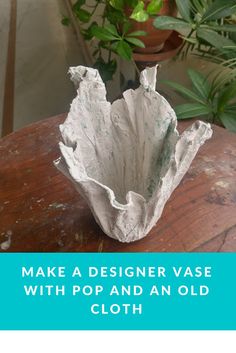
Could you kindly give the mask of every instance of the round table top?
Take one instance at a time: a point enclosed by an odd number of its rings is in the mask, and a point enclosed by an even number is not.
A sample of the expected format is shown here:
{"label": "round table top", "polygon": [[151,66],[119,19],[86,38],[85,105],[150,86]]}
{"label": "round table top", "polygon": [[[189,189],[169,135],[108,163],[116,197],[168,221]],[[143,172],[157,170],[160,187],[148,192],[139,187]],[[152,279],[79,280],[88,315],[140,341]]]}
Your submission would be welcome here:
{"label": "round table top", "polygon": [[[158,223],[144,239],[131,243],[121,243],[106,236],[96,223],[86,203],[75,190],[71,182],[54,167],[53,162],[60,155],[58,145],[60,138],[58,125],[65,120],[66,113],[33,124],[9,135],[0,140],[0,251],[17,252],[167,252],[236,251],[236,134],[231,133],[222,128],[213,126],[214,135],[200,150],[187,173],[179,186],[174,192],[166,205],[162,216]],[[192,122],[179,122],[180,130],[184,128]]]}

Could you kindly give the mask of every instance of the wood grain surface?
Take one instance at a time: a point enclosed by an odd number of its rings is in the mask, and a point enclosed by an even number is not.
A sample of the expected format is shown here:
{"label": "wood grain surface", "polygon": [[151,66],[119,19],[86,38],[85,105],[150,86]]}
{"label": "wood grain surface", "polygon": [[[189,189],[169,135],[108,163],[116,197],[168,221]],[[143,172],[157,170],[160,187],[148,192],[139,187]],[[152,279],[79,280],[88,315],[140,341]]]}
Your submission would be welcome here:
{"label": "wood grain surface", "polygon": [[[60,139],[58,125],[65,119],[65,113],[31,125],[0,140],[0,251],[17,252],[194,252],[232,252],[236,251],[236,135],[214,125],[214,136],[201,148],[190,169],[166,205],[162,217],[146,238],[136,242],[127,244],[121,243],[106,236],[96,223],[89,209],[84,201],[75,190],[71,182],[62,175],[53,165],[53,160],[59,157],[58,143]],[[179,123],[180,131],[192,122]]]}

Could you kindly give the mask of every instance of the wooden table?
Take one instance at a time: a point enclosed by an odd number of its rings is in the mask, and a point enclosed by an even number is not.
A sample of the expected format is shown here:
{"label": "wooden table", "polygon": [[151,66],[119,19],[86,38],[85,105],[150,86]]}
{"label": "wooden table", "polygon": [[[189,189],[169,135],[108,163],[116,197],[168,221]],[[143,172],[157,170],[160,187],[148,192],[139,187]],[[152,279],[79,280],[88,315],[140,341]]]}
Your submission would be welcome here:
{"label": "wooden table", "polygon": [[[224,129],[214,126],[214,136],[200,150],[189,171],[166,205],[162,217],[146,238],[136,242],[127,244],[121,243],[106,236],[97,225],[87,205],[75,190],[73,186],[53,165],[52,161],[59,156],[58,142],[60,138],[58,126],[65,118],[65,113],[31,125],[0,140],[0,251],[19,252],[187,252],[196,251],[225,252],[236,251],[236,135],[229,132]],[[179,124],[181,129],[190,124],[190,121]]]}

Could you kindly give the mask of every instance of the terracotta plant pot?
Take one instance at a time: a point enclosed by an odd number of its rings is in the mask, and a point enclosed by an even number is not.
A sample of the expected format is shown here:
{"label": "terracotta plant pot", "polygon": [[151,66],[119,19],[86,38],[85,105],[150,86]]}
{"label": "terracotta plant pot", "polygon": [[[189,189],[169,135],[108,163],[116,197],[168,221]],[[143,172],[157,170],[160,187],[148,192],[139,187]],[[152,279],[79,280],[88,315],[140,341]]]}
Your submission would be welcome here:
{"label": "terracotta plant pot", "polygon": [[[145,44],[145,48],[141,48],[137,47],[134,52],[141,53],[156,53],[161,51],[167,39],[169,38],[173,31],[171,30],[159,30],[154,27],[153,23],[155,16],[150,18],[145,22],[139,22],[132,20],[132,27],[131,31],[135,31],[140,30],[147,32],[147,35],[138,38]],[[164,0],[163,5],[161,9],[158,13],[158,16],[164,15],[165,16],[171,16],[175,17],[177,14],[177,9],[176,4],[174,0]],[[126,12],[127,16],[130,16],[132,10],[127,7]],[[146,6],[151,1],[147,0],[145,2]]]}
{"label": "terracotta plant pot", "polygon": [[183,40],[176,31],[173,31],[169,38],[165,41],[164,45],[161,51],[153,53],[134,53],[133,55],[133,59],[134,59],[139,70],[143,70],[147,67],[151,67],[155,65],[157,63],[170,59],[176,55],[181,46],[183,42]]}

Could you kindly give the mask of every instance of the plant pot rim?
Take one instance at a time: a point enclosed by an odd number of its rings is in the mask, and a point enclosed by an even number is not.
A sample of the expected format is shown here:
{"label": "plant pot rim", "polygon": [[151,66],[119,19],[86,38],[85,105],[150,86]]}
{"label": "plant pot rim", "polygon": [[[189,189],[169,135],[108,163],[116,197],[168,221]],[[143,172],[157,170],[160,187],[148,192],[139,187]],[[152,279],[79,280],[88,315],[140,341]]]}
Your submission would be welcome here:
{"label": "plant pot rim", "polygon": [[183,40],[180,36],[178,32],[174,31],[173,32],[170,36],[166,41],[161,51],[156,53],[134,53],[133,55],[133,59],[138,62],[154,62],[163,61],[171,58],[175,56],[178,50],[182,44]]}

